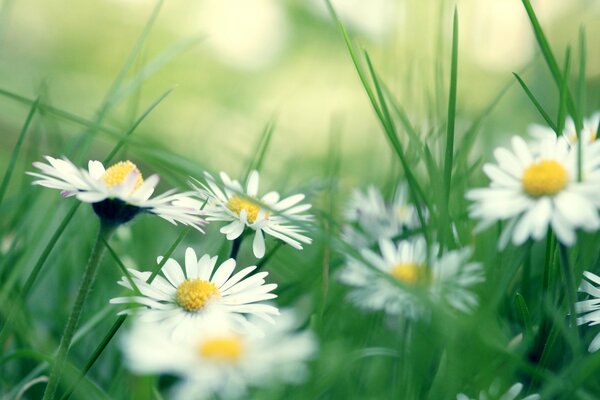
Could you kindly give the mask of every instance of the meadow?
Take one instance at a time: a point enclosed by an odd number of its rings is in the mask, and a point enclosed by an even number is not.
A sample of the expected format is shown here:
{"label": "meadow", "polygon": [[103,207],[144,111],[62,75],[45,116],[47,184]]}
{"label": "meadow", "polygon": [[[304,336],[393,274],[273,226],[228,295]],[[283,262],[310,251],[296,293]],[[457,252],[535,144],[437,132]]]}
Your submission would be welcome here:
{"label": "meadow", "polygon": [[600,343],[600,261],[597,243],[600,238],[600,55],[597,48],[599,6],[591,1],[549,2],[526,0],[467,2],[401,0],[347,1],[206,0],[193,5],[181,2],[96,0],[87,4],[36,4],[31,0],[5,0],[0,7],[0,177],[0,399],[201,399],[205,398],[300,399],[600,399]]}

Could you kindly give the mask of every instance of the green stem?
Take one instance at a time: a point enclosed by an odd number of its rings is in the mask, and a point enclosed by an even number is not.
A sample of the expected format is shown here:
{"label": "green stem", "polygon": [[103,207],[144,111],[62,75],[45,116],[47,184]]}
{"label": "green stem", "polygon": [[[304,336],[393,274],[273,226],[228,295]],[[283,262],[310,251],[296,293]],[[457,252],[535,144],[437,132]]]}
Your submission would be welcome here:
{"label": "green stem", "polygon": [[570,266],[568,250],[565,245],[561,243],[559,247],[561,259],[561,265],[563,269],[563,273],[565,280],[566,292],[570,314],[571,323],[573,327],[577,327],[575,306],[576,300],[576,290],[572,270]]}
{"label": "green stem", "polygon": [[51,371],[47,387],[44,393],[43,400],[49,400],[53,399],[65,364],[70,346],[84,305],[96,276],[97,271],[105,251],[104,240],[109,237],[114,228],[101,222],[101,225],[88,262],[83,277],[74,305],[65,327]]}
{"label": "green stem", "polygon": [[230,258],[237,259],[237,256],[241,246],[241,244],[244,238],[245,234],[243,232],[240,236],[233,240],[233,241],[230,253]]}

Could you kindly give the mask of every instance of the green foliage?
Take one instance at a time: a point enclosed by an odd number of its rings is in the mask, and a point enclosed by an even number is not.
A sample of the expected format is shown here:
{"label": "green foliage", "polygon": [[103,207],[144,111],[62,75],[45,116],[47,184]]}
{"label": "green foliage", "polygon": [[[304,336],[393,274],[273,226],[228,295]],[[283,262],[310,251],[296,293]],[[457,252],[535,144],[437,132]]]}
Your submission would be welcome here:
{"label": "green foliage", "polygon": [[[543,399],[591,399],[600,397],[600,354],[584,351],[598,330],[573,326],[576,288],[584,270],[599,271],[600,264],[597,247],[600,234],[580,234],[573,249],[560,246],[550,231],[546,241],[497,251],[500,228],[474,233],[474,222],[469,220],[464,191],[482,182],[481,163],[491,157],[484,143],[487,122],[515,81],[511,80],[476,114],[461,113],[458,28],[460,19],[455,9],[451,33],[443,31],[448,21],[439,21],[440,37],[451,36],[449,60],[438,54],[431,71],[436,81],[427,124],[416,123],[411,104],[398,94],[378,65],[377,51],[360,51],[330,2],[326,1],[378,124],[368,134],[386,139],[388,154],[376,156],[378,163],[390,155],[389,178],[355,179],[353,183],[378,184],[383,193],[392,193],[400,180],[406,180],[422,229],[406,232],[399,240],[423,234],[429,242],[440,241],[448,250],[472,245],[475,259],[484,265],[486,280],[477,287],[479,306],[473,314],[457,314],[430,303],[431,317],[409,322],[377,312],[366,312],[347,301],[348,289],[336,279],[347,255],[359,256],[358,251],[339,239],[348,185],[343,166],[350,162],[368,170],[369,165],[358,157],[349,161],[343,151],[344,123],[332,123],[328,147],[318,159],[299,157],[298,165],[316,177],[302,186],[309,196],[317,219],[311,228],[312,245],[299,252],[269,237],[267,254],[261,261],[254,259],[248,239],[242,244],[237,261],[242,266],[258,264],[277,285],[278,306],[295,308],[319,339],[319,353],[310,364],[309,380],[298,386],[275,385],[251,391],[252,399],[324,399],[453,399],[461,391],[473,397],[498,381],[504,388],[521,381],[527,393],[540,393]],[[99,222],[89,206],[30,185],[31,179],[19,177],[46,154],[74,156],[80,164],[90,159],[132,158],[179,188],[189,188],[190,177],[200,179],[208,164],[204,159],[191,159],[139,133],[174,89],[161,88],[163,93],[122,127],[114,122],[124,103],[137,111],[139,92],[165,64],[199,43],[198,37],[175,42],[146,63],[143,55],[164,2],[158,2],[92,118],[81,116],[53,104],[42,92],[32,97],[0,87],[0,97],[28,110],[13,148],[6,152],[7,166],[0,189],[0,240],[0,397],[15,398],[21,389],[32,383],[23,398],[40,398],[45,382],[34,380],[48,374]],[[129,276],[125,267],[154,268],[151,281],[170,255],[181,259],[186,246],[225,258],[231,245],[210,225],[205,235],[142,216],[119,230],[106,244],[110,256],[101,261],[99,277],[84,309],[58,392],[61,399],[161,399],[173,382],[172,377],[136,376],[126,369],[117,344],[128,323],[107,300],[122,293],[115,281],[122,275]],[[562,70],[529,0],[522,1],[557,92],[550,102],[535,83],[520,72],[513,74],[530,102],[546,124],[559,134],[568,115],[572,115],[580,134],[590,85],[586,72],[586,34],[582,28],[575,56],[567,49]],[[277,158],[277,141],[284,127],[273,119],[267,122],[259,135],[246,140],[242,180],[253,169],[268,169]],[[277,177],[291,191],[297,171],[290,166]],[[77,133],[64,135],[50,128],[55,124],[79,128]],[[157,267],[154,259],[161,253],[166,257]],[[578,74],[573,91],[572,70]],[[448,93],[442,82],[448,76]],[[514,106],[514,114],[526,113]]]}

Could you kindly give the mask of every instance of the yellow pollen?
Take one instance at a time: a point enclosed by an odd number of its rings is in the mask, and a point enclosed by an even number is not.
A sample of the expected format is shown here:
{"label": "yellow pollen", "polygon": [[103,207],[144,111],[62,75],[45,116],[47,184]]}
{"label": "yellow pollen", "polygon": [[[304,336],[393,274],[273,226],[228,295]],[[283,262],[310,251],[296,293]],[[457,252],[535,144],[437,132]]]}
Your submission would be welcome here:
{"label": "yellow pollen", "polygon": [[401,263],[395,266],[390,272],[393,277],[402,282],[408,285],[414,285],[421,280],[421,279],[425,270],[423,266],[416,263],[410,262],[405,263]]}
{"label": "yellow pollen", "polygon": [[102,176],[101,178],[106,185],[110,188],[115,185],[122,184],[128,175],[133,171],[137,171],[137,178],[134,190],[138,189],[142,185],[143,181],[143,177],[141,173],[135,164],[130,161],[121,161],[109,167]]}
{"label": "yellow pollen", "polygon": [[557,194],[568,184],[568,174],[564,167],[558,162],[550,160],[544,160],[530,166],[524,171],[522,179],[522,186],[524,191],[532,197],[539,197]]}
{"label": "yellow pollen", "polygon": [[243,348],[241,341],[235,337],[220,337],[216,338],[208,339],[202,342],[199,347],[199,352],[202,357],[208,358],[214,360],[230,362],[234,362],[238,360],[242,354]]}
{"label": "yellow pollen", "polygon": [[220,296],[220,293],[217,287],[211,282],[205,280],[195,279],[187,279],[177,287],[176,294],[176,301],[179,306],[188,311],[196,311],[203,308],[211,297]]}
{"label": "yellow pollen", "polygon": [[[229,200],[227,204],[227,208],[232,211],[239,215],[242,210],[246,210],[247,218],[248,223],[254,223],[257,217],[260,210],[260,206],[251,201],[237,196],[232,196]],[[265,212],[265,217],[269,216],[269,212]]]}

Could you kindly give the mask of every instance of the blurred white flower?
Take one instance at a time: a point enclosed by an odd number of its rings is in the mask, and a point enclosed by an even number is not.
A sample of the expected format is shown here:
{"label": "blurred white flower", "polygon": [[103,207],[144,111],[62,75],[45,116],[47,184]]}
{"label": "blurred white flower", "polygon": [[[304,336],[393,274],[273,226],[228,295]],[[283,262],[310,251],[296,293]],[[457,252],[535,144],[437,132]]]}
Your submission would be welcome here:
{"label": "blurred white flower", "polygon": [[481,264],[468,262],[472,250],[468,248],[447,252],[438,257],[439,246],[435,245],[428,251],[424,238],[420,237],[410,241],[400,241],[396,246],[392,241],[384,239],[379,242],[379,252],[375,253],[369,249],[362,249],[360,253],[363,259],[349,257],[345,266],[338,275],[340,281],[353,287],[349,294],[349,299],[359,306],[366,309],[385,310],[386,313],[402,315],[409,318],[417,318],[427,313],[427,302],[435,302],[442,306],[448,306],[462,312],[468,312],[477,305],[477,298],[468,288],[484,280]]}
{"label": "blurred white flower", "polygon": [[[583,143],[588,144],[595,142],[597,138],[600,121],[600,112],[596,112],[591,117],[584,119],[581,133],[580,134],[583,139]],[[529,128],[530,135],[539,140],[543,140],[549,138],[556,137],[556,133],[549,127],[537,124],[532,124]],[[577,144],[577,132],[573,118],[569,116],[565,121],[565,126],[562,135],[568,142],[571,147]]]}
{"label": "blurred white flower", "polygon": [[585,147],[582,163],[582,182],[577,181],[577,149],[571,149],[563,138],[549,137],[529,146],[522,138],[515,136],[512,140],[512,151],[499,147],[493,152],[498,164],[487,163],[482,169],[491,180],[490,187],[470,190],[466,196],[472,203],[469,211],[470,217],[480,219],[477,230],[481,230],[499,221],[508,220],[499,241],[499,248],[503,248],[511,238],[514,245],[520,245],[530,238],[538,241],[545,236],[550,226],[562,244],[571,245],[576,241],[575,231],[580,228],[586,231],[596,231],[600,226],[600,221],[597,210],[600,206],[600,142]]}
{"label": "blurred white flower", "polygon": [[259,69],[273,62],[281,51],[286,41],[289,24],[285,12],[284,5],[276,0],[204,0],[199,5],[200,26],[202,31],[207,33],[207,43],[214,51],[220,61],[240,69]]}
{"label": "blurred white flower", "polygon": [[[526,14],[522,12],[522,5],[516,2],[497,0],[481,1],[473,3],[472,9],[461,11],[461,31],[461,47],[473,54],[473,59],[482,66],[488,69],[496,71],[512,71],[520,69],[533,58],[536,48],[535,38],[532,31],[531,26]],[[463,12],[474,13],[465,18]],[[466,42],[466,47],[462,42]]]}
{"label": "blurred white flower", "polygon": [[200,216],[199,203],[191,197],[189,193],[178,193],[173,189],[150,199],[159,180],[158,175],[153,175],[144,180],[140,171],[131,161],[123,161],[115,164],[106,169],[100,161],[88,161],[88,170],[78,168],[68,159],[56,159],[46,155],[48,163],[34,162],[34,166],[42,172],[26,172],[37,178],[33,184],[55,189],[59,189],[64,197],[74,196],[82,202],[91,203],[96,214],[107,224],[118,225],[129,221],[141,212],[152,213],[174,224],[180,223],[191,226],[202,232],[201,227],[206,223]]}
{"label": "blurred white flower", "polygon": [[[523,389],[523,384],[517,383],[510,387],[507,392],[504,393],[500,392],[500,386],[496,381],[490,388],[489,390],[480,392],[478,400],[539,400],[540,396],[537,394],[533,394],[523,397],[521,393]],[[477,398],[472,398],[462,393],[459,393],[456,398],[458,400],[477,400]]]}
{"label": "blurred white flower", "polygon": [[255,232],[253,242],[253,253],[258,258],[262,258],[265,253],[265,243],[263,232],[279,239],[297,249],[302,249],[302,243],[310,244],[312,240],[304,235],[305,231],[298,223],[305,223],[311,220],[313,216],[303,213],[311,208],[311,204],[299,204],[306,197],[302,194],[296,194],[280,200],[280,195],[274,191],[268,192],[258,200],[259,180],[259,175],[258,171],[252,171],[248,177],[245,192],[242,186],[237,180],[231,180],[227,173],[221,172],[222,189],[210,174],[205,173],[206,184],[200,182],[201,188],[196,188],[199,196],[208,201],[204,209],[208,221],[222,221],[230,223],[221,228],[220,232],[226,235],[228,240],[234,240],[241,236],[247,227]]}
{"label": "blurred white flower", "polygon": [[[232,275],[236,265],[235,259],[228,259],[215,269],[217,258],[205,255],[198,259],[193,248],[187,248],[185,255],[185,270],[173,259],[168,259],[161,270],[163,276],[157,275],[151,283],[146,283],[151,273],[129,269],[133,282],[140,293],[135,296],[112,298],[109,303],[116,304],[129,303],[138,304],[144,307],[128,309],[120,313],[134,313],[145,321],[157,321],[170,328],[175,336],[179,336],[189,329],[189,324],[209,318],[214,314],[233,313],[236,322],[246,328],[253,329],[242,315],[254,315],[273,323],[272,315],[278,315],[278,309],[263,302],[277,296],[270,292],[276,288],[277,284],[266,284],[264,279],[269,273],[263,272],[250,275],[257,267],[250,266]],[[132,290],[132,285],[127,277],[122,277],[118,284]],[[161,263],[162,257],[158,257],[157,263]]]}
{"label": "blurred white flower", "polygon": [[[588,271],[583,271],[584,278],[579,287],[579,291],[587,294],[591,296],[591,298],[586,300],[580,301],[575,304],[576,312],[581,315],[577,318],[578,325],[585,325],[594,326],[600,324],[600,277]],[[595,336],[588,348],[588,352],[594,352],[600,349],[600,333]],[[595,284],[599,286],[594,286]]]}
{"label": "blurred white flower", "polygon": [[[244,397],[248,387],[267,386],[277,382],[300,383],[305,380],[307,373],[305,364],[316,352],[317,345],[314,336],[308,331],[296,332],[297,322],[292,314],[283,311],[275,326],[261,326],[265,332],[265,336],[241,335],[231,326],[229,319],[216,316],[195,326],[183,340],[175,340],[160,324],[136,323],[121,343],[128,367],[136,373],[171,373],[183,379],[174,388],[173,399],[199,399],[215,397],[226,398]],[[258,325],[264,321],[256,321]]]}
{"label": "blurred white flower", "polygon": [[411,229],[418,226],[417,214],[414,206],[409,203],[408,194],[408,187],[402,182],[397,188],[392,203],[386,203],[380,191],[373,186],[368,187],[366,192],[356,189],[352,193],[349,201],[344,211],[345,220],[349,223],[342,227],[342,239],[352,245],[359,247],[366,247],[375,243],[380,239],[391,239],[400,234],[406,229]]}
{"label": "blurred white flower", "polygon": [[[371,0],[367,1],[361,0],[334,0],[332,3],[342,22],[368,36],[372,39],[381,41],[392,32],[393,28],[402,24],[404,4],[393,0]],[[324,1],[316,0],[311,0],[308,4],[317,12],[324,17],[329,19],[330,17]]]}

